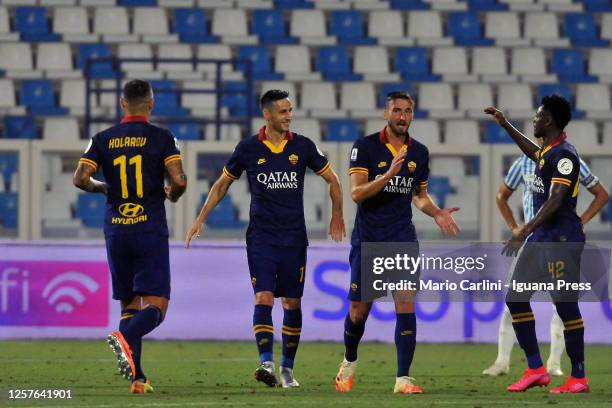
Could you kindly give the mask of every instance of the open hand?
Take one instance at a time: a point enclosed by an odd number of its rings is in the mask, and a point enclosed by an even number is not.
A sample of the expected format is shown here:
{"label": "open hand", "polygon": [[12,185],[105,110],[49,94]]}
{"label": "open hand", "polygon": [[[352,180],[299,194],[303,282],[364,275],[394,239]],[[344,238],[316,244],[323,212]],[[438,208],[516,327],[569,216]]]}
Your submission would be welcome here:
{"label": "open hand", "polygon": [[459,210],[458,206],[457,207],[449,208],[441,209],[434,217],[435,221],[439,227],[443,235],[456,236],[460,230],[459,227],[453,218],[452,213]]}

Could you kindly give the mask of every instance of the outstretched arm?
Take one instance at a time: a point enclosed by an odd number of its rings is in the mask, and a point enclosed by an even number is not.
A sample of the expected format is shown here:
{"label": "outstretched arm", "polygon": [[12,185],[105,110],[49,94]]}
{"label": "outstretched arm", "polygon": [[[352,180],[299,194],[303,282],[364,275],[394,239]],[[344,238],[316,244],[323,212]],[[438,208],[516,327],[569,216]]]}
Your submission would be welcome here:
{"label": "outstretched arm", "polygon": [[342,190],[336,173],[330,168],[320,175],[329,185],[329,192],[332,203],[332,214],[330,224],[329,234],[334,241],[339,242],[346,236],[345,224],[343,219]]}
{"label": "outstretched arm", "polygon": [[540,147],[537,145],[519,131],[509,122],[501,111],[493,107],[489,107],[483,110],[484,112],[492,116],[496,123],[503,127],[512,138],[520,149],[532,160],[536,161],[537,159],[536,154]]}
{"label": "outstretched arm", "polygon": [[590,221],[608,202],[609,198],[608,192],[604,186],[599,182],[592,187],[588,189],[594,196],[589,206],[585,211],[580,217],[583,225]]}
{"label": "outstretched arm", "polygon": [[426,187],[424,187],[419,189],[418,194],[414,195],[412,201],[413,203],[419,210],[433,218],[438,226],[443,235],[456,236],[460,230],[458,225],[452,217],[452,212],[458,211],[459,207],[441,209],[436,205],[431,197],[428,193]]}
{"label": "outstretched arm", "polygon": [[169,176],[170,185],[165,188],[166,193],[166,197],[172,202],[177,202],[181,195],[185,192],[187,185],[187,178],[183,170],[181,160],[174,160],[166,165],[166,170]]}
{"label": "outstretched arm", "polygon": [[91,166],[87,164],[80,162],[74,174],[73,179],[73,184],[78,188],[87,192],[107,194],[108,189],[106,183],[101,181],[96,180],[92,177],[95,173],[96,170]]}
{"label": "outstretched arm", "polygon": [[227,192],[233,180],[224,174],[222,174],[213,185],[209,192],[206,200],[200,211],[200,212],[187,234],[185,240],[185,247],[189,248],[190,243],[194,236],[199,237],[202,232],[204,224],[208,216],[223,198]]}

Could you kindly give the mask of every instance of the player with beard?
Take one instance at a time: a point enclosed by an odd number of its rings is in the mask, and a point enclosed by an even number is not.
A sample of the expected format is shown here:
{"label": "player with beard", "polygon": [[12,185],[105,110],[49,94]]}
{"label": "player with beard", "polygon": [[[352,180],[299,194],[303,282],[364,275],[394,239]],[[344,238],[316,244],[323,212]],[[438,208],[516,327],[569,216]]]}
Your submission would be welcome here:
{"label": "player with beard", "polygon": [[274,329],[272,319],[272,309],[275,297],[280,297],[284,313],[282,331],[282,354],[280,372],[280,385],[284,388],[300,387],[293,373],[294,361],[298,348],[302,326],[301,298],[304,288],[307,247],[308,243],[304,214],[304,178],[308,168],[323,178],[329,186],[332,209],[329,234],[334,241],[338,242],[346,235],[342,212],[342,192],[338,179],[329,162],[313,141],[306,137],[290,131],[292,115],[292,105],[288,92],[280,90],[268,90],[259,101],[266,123],[257,134],[242,140],[236,147],[219,178],[214,184],[197,218],[187,234],[185,244],[187,248],[195,236],[200,236],[207,217],[226,194],[231,184],[246,172],[251,194],[250,219],[246,237],[248,263],[255,297],[253,320],[253,329],[259,353],[260,365],[255,372],[255,378],[269,386],[278,386],[273,355]]}
{"label": "player with beard", "polygon": [[[364,137],[356,141],[351,152],[350,165],[351,196],[358,206],[352,238],[349,259],[351,267],[351,283],[349,292],[350,308],[344,323],[345,354],[336,378],[336,390],[343,392],[352,390],[357,362],[357,349],[365,328],[365,324],[373,302],[362,301],[361,272],[361,244],[371,242],[395,242],[418,243],[415,228],[412,222],[412,203],[420,210],[434,219],[443,234],[454,236],[460,231],[451,214],[459,208],[441,209],[433,202],[427,191],[429,168],[429,153],[427,148],[407,133],[413,117],[414,101],[406,92],[392,92],[388,95],[384,116],[387,126],[379,132]],[[394,392],[406,394],[422,393],[422,388],[414,384],[414,379],[408,375],[416,345],[415,291],[395,291],[393,295],[396,313],[395,341],[397,353],[397,371]],[[396,188],[399,184],[408,188]]]}

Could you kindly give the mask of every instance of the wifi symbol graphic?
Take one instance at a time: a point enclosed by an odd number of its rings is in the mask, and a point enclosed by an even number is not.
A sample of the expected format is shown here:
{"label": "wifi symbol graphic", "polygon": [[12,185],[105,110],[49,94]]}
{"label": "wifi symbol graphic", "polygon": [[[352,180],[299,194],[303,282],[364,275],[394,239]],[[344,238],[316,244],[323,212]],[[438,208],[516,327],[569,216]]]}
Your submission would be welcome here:
{"label": "wifi symbol graphic", "polygon": [[[99,284],[92,278],[80,272],[69,271],[61,274],[53,278],[45,287],[42,294],[44,299],[47,299],[48,304],[54,307],[55,311],[59,313],[69,314],[73,312],[76,304],[81,304],[85,301],[86,297],[83,293],[74,287],[64,285],[67,283],[76,282],[85,287],[90,293],[94,293],[99,289]],[[72,302],[65,300],[59,300],[62,298],[70,298]]]}

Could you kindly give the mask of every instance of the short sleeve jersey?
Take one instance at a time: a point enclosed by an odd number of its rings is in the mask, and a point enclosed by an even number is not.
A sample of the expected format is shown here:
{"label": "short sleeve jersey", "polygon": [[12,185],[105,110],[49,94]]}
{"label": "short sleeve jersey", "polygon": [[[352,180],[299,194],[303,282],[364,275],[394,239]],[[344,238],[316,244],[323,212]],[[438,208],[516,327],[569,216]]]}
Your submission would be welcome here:
{"label": "short sleeve jersey", "polygon": [[97,169],[101,167],[108,189],[104,227],[105,236],[126,233],[157,232],[168,236],[168,230],[164,202],[165,198],[164,183],[165,165],[181,158],[177,142],[170,131],[150,123],[143,117],[125,117],[120,124],[96,134],[91,140],[79,162]]}
{"label": "short sleeve jersey", "polygon": [[[381,191],[358,205],[351,241],[351,245],[356,246],[364,242],[413,242],[417,240],[415,231],[412,221],[412,198],[414,193],[420,189],[427,187],[429,172],[429,153],[426,146],[409,136],[406,144],[407,154],[401,169],[395,177],[391,179]],[[359,139],[355,143],[351,151],[349,174],[358,173],[366,174],[369,182],[380,177],[388,170],[393,159],[398,153],[388,141],[385,128],[381,132],[369,135]]]}
{"label": "short sleeve jersey", "polygon": [[246,237],[247,245],[255,242],[276,246],[300,247],[308,245],[304,214],[303,196],[305,175],[307,167],[319,175],[327,171],[331,166],[327,159],[314,143],[305,136],[289,132],[277,147],[266,139],[265,126],[260,129],[259,134],[249,137],[238,144],[223,170],[224,174],[235,181],[246,171],[251,193],[250,219]]}
{"label": "short sleeve jersey", "polygon": [[[523,186],[523,205],[524,221],[528,222],[533,218],[535,214],[533,210],[532,184],[535,176],[535,162],[531,160],[528,156],[522,155],[513,162],[504,180],[505,185],[512,190],[516,190],[522,182]],[[588,189],[592,188],[599,183],[598,177],[593,174],[587,164],[580,158],[580,184]]]}
{"label": "short sleeve jersey", "polygon": [[577,199],[579,187],[580,159],[573,145],[565,141],[565,134],[562,134],[556,141],[538,152],[538,160],[536,164],[535,175],[532,186],[534,212],[536,214],[549,197],[551,188],[553,183],[558,183],[569,187],[561,205],[549,221],[542,225],[534,231],[531,240],[541,242],[584,242],[585,238],[580,220],[576,212]]}

